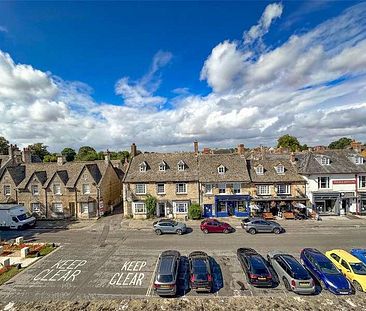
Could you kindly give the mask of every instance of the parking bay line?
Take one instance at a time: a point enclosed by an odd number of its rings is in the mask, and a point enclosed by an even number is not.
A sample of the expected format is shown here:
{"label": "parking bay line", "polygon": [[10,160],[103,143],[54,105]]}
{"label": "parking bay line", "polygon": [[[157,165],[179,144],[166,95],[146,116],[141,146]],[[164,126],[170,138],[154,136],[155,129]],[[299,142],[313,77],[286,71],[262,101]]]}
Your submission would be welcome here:
{"label": "parking bay line", "polygon": [[155,275],[159,259],[159,256],[158,259],[157,258],[153,273],[152,274],[151,279],[149,283],[149,286],[146,293],[146,296],[150,296],[152,288]]}

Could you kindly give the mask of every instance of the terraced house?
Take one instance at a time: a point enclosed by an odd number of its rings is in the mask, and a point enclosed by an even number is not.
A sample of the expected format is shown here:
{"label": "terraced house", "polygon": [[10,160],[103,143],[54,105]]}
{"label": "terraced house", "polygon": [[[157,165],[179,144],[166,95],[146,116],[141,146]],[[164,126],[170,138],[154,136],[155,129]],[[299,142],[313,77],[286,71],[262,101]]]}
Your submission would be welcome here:
{"label": "terraced house", "polygon": [[56,163],[32,163],[29,150],[26,147],[23,151],[23,158],[21,163],[16,162],[12,165],[7,166],[0,175],[0,203],[17,203],[23,205],[29,209],[29,212],[34,214],[41,218],[76,218],[85,219],[97,217],[110,210],[112,206],[119,204],[122,200],[122,183],[123,173],[120,168],[113,166],[108,153],[105,156],[105,160],[85,162],[66,162],[62,156],[59,156]]}

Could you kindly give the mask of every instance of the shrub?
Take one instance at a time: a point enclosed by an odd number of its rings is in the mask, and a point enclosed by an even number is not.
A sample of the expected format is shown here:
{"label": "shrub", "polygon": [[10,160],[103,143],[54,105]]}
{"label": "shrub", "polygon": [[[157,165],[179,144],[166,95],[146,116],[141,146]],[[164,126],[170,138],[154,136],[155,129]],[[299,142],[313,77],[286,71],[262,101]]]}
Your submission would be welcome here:
{"label": "shrub", "polygon": [[193,204],[189,207],[188,211],[188,215],[190,219],[201,219],[202,214],[200,205],[198,204]]}
{"label": "shrub", "polygon": [[155,216],[156,214],[156,209],[157,199],[153,196],[148,194],[145,200],[145,204],[147,213],[147,217],[150,218]]}

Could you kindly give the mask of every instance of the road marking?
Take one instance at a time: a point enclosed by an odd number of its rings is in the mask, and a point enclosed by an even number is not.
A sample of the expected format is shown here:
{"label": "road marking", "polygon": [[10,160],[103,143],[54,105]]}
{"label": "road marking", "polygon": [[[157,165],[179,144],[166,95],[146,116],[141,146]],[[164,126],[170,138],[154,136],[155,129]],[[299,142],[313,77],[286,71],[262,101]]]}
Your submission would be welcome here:
{"label": "road marking", "polygon": [[155,275],[157,267],[159,260],[159,256],[158,258],[155,265],[151,278],[150,283],[149,281],[149,286],[146,293],[146,296],[151,296],[151,292],[153,285]]}

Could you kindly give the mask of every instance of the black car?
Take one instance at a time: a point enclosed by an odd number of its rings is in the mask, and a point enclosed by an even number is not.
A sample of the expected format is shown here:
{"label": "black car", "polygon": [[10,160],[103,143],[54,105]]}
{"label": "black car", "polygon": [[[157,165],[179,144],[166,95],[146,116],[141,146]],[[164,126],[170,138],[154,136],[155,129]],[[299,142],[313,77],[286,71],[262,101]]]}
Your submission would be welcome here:
{"label": "black car", "polygon": [[273,277],[268,267],[266,260],[258,253],[254,249],[248,248],[239,248],[237,251],[237,257],[247,277],[249,283],[255,286],[264,286],[271,287],[273,284]]}
{"label": "black car", "polygon": [[210,263],[208,255],[204,252],[200,251],[193,251],[189,256],[190,280],[190,285],[191,289],[195,289],[197,291],[204,291],[211,292],[212,288],[212,277]]}

